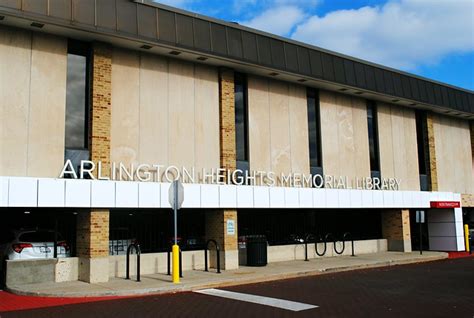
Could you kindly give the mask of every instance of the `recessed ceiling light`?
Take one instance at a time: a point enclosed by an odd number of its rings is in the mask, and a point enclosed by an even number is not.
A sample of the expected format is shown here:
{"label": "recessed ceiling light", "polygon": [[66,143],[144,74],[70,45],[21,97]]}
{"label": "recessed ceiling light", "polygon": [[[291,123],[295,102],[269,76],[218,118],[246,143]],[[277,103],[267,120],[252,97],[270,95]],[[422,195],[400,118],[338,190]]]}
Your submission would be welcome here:
{"label": "recessed ceiling light", "polygon": [[308,81],[305,79],[299,79],[298,82],[303,82],[301,83]]}
{"label": "recessed ceiling light", "polygon": [[280,73],[273,72],[268,74],[271,76],[278,76],[279,74]]}
{"label": "recessed ceiling light", "polygon": [[77,215],[79,213],[77,212],[73,212],[73,215]]}
{"label": "recessed ceiling light", "polygon": [[139,48],[143,49],[148,50],[152,48],[152,46],[148,45],[144,44],[146,45],[143,45]]}
{"label": "recessed ceiling light", "polygon": [[205,61],[209,58],[201,56],[197,58],[197,60],[201,61]]}
{"label": "recessed ceiling light", "polygon": [[133,216],[133,213],[129,213],[129,216]]}
{"label": "recessed ceiling light", "polygon": [[43,23],[33,22],[31,24],[32,27],[41,28],[43,28],[44,24]]}
{"label": "recessed ceiling light", "polygon": [[30,214],[32,212],[28,211],[24,211],[24,214]]}
{"label": "recessed ceiling light", "polygon": [[171,51],[170,50],[169,54],[173,55],[177,55],[176,56],[181,54],[181,52],[177,51],[173,51],[175,50]]}

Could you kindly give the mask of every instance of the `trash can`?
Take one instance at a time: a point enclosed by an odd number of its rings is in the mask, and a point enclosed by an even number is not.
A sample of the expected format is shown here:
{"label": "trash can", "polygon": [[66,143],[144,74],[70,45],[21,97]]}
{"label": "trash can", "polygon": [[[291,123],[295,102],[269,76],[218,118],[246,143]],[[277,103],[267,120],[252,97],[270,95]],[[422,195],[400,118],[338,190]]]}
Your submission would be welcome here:
{"label": "trash can", "polygon": [[267,241],[265,235],[251,235],[246,237],[247,259],[247,266],[267,266]]}

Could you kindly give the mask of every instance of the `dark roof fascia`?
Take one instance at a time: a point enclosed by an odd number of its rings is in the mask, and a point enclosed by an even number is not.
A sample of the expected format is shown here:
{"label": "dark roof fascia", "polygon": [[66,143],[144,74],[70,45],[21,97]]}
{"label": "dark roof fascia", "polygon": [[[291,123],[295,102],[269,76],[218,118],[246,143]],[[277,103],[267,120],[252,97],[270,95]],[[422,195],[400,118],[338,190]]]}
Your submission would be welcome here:
{"label": "dark roof fascia", "polygon": [[411,73],[393,68],[380,64],[340,53],[316,46],[263,31],[235,23],[211,17],[188,11],[152,1],[153,0],[130,0],[136,3],[174,12],[191,17],[216,23],[232,28],[238,29],[282,41],[306,48],[323,52],[346,59],[386,70],[433,83],[449,87],[453,89],[460,90],[474,95],[474,91],[439,81],[435,80]]}
{"label": "dark roof fascia", "polygon": [[[0,15],[9,15],[29,21],[35,21],[89,33],[102,40],[106,37],[113,37],[143,43],[182,50],[195,54],[213,57],[241,65],[276,71],[281,73],[312,80],[321,83],[329,83],[336,87],[349,88],[393,100],[402,100],[415,107],[426,105],[434,111],[454,114],[474,114],[474,92],[469,90],[439,82],[341,54],[232,23],[145,0],[130,0],[100,1],[101,5],[116,11],[100,15],[99,2],[94,0],[65,0],[61,2],[69,5],[70,12],[65,11],[65,17],[57,18],[49,10],[60,2],[52,3],[48,0],[40,0],[33,2],[34,10],[30,7],[24,7],[23,3],[6,0],[0,0]],[[198,23],[206,25],[203,35],[211,41],[208,50],[198,46]],[[143,21],[154,24],[156,33],[146,37],[140,31],[150,31],[147,24],[145,28],[139,27]],[[161,18],[160,14],[168,15],[173,20],[160,30],[159,22]],[[214,29],[221,28],[219,36],[215,42],[212,33]],[[214,47],[214,43],[220,43],[225,46],[219,50]],[[155,15],[153,19],[143,17],[139,14]],[[102,27],[106,19],[113,26]],[[82,21],[80,15],[85,13],[87,17],[86,22]],[[164,34],[171,33],[171,40],[166,40]],[[253,38],[245,44],[244,35]],[[245,56],[249,50],[254,52],[252,57]],[[188,44],[181,42],[178,38],[187,40]],[[186,34],[190,25],[192,32]]]}

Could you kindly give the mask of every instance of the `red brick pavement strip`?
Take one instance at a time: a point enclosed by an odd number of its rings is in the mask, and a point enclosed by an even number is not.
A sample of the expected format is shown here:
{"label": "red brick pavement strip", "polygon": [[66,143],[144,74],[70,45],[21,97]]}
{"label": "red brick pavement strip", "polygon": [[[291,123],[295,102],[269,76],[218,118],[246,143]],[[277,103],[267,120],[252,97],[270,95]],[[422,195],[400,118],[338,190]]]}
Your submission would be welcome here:
{"label": "red brick pavement strip", "polygon": [[77,304],[91,302],[95,302],[109,300],[114,300],[126,298],[133,298],[131,297],[119,297],[115,296],[103,297],[76,297],[72,298],[68,297],[45,297],[27,296],[23,296],[17,295],[3,291],[0,291],[0,312],[16,311],[21,310],[42,308],[59,306],[73,304]]}
{"label": "red brick pavement strip", "polygon": [[461,258],[470,257],[474,257],[474,254],[470,254],[469,252],[448,252],[448,258],[451,259]]}

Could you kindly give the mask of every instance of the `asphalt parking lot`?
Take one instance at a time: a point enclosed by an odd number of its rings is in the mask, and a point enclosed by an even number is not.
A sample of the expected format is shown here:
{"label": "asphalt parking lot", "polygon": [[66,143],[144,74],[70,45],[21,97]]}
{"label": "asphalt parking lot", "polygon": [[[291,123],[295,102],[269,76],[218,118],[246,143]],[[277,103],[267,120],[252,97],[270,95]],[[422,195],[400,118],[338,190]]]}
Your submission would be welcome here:
{"label": "asphalt parking lot", "polygon": [[239,286],[207,291],[200,293],[193,292],[100,301],[30,310],[14,311],[0,313],[0,318],[18,317],[200,317],[389,317],[474,317],[474,257],[461,259],[452,259],[427,263],[337,273],[266,283]]}

